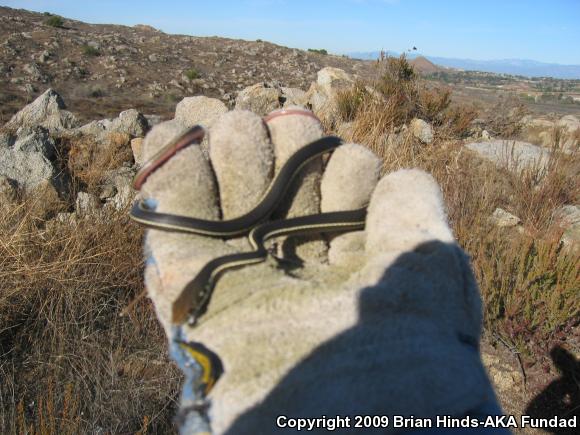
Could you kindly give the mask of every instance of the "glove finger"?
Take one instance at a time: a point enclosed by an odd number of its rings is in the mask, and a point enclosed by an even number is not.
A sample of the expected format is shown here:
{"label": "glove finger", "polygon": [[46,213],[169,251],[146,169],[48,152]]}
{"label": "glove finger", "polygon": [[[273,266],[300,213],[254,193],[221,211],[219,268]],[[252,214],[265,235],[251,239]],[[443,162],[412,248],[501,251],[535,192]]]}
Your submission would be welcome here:
{"label": "glove finger", "polygon": [[[145,275],[149,294],[155,305],[157,313],[168,335],[170,331],[172,305],[184,287],[208,261],[218,255],[223,255],[229,252],[226,246],[219,240],[192,235],[155,230],[147,230],[145,253],[147,260]],[[141,189],[141,195],[158,212],[175,214],[206,219],[219,219],[217,192],[209,162],[203,155],[199,146],[194,144],[178,152],[148,177]],[[180,122],[170,121],[155,126],[146,137],[143,144],[143,151],[146,159],[151,158],[161,149],[184,132],[185,128]]]}
{"label": "glove finger", "polygon": [[[324,133],[320,122],[312,113],[296,107],[291,107],[285,110],[273,112],[265,118],[273,144],[275,159],[275,167],[277,172],[293,153],[309,143],[322,137]],[[300,173],[293,182],[288,191],[285,199],[273,218],[281,219],[320,213],[320,183],[322,175],[322,158],[317,158],[301,169]],[[318,237],[297,237],[283,241],[282,249],[284,257],[298,257],[311,259],[324,259],[326,255],[326,244]]]}
{"label": "glove finger", "polygon": [[362,272],[368,284],[375,284],[389,291],[373,293],[375,297],[361,304],[361,316],[370,317],[376,315],[380,317],[410,313],[421,313],[421,317],[432,321],[440,330],[453,335],[458,333],[474,342],[478,342],[481,323],[481,303],[478,288],[473,278],[467,257],[456,243],[448,224],[441,192],[435,180],[428,174],[419,170],[400,170],[385,177],[379,182],[372,196],[368,211],[366,248],[367,262]]}
{"label": "glove finger", "polygon": [[[364,146],[356,144],[344,144],[334,152],[325,169],[321,184],[321,212],[345,211],[363,208],[369,203],[371,195],[379,179],[381,165],[381,161],[374,153]],[[346,263],[361,257],[360,253],[364,250],[365,231],[359,231],[330,237],[329,260],[330,264]]]}
{"label": "glove finger", "polygon": [[[228,112],[226,105],[221,101],[217,99],[204,96],[195,96],[191,97],[187,97],[182,100],[176,105],[175,114],[175,121],[187,127],[192,127],[195,125],[201,125],[207,130],[211,128],[221,115]],[[209,154],[208,135],[206,135],[201,144],[201,148],[205,157],[209,159]]]}
{"label": "glove finger", "polygon": [[230,219],[245,214],[254,208],[261,199],[272,179],[274,168],[274,161],[273,152],[266,127],[260,117],[249,111],[231,111],[219,118],[210,129],[210,159],[216,176],[223,219]]}
{"label": "glove finger", "polygon": [[437,184],[431,176],[419,170],[401,170],[384,176],[377,185],[372,195],[367,214],[365,251],[367,258],[364,274],[369,283],[376,283],[381,277],[385,269],[402,253],[411,251],[423,243],[435,240],[450,243],[454,241],[451,231],[447,223],[441,193]]}

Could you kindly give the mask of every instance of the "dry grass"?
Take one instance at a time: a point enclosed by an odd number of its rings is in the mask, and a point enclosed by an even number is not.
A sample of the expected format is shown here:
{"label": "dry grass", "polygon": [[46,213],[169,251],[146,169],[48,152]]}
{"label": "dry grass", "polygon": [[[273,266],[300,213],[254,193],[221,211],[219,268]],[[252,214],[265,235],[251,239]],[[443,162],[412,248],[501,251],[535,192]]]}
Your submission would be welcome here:
{"label": "dry grass", "polygon": [[[59,223],[52,219],[59,211],[68,211],[72,205],[41,192],[0,209],[0,433],[56,434],[79,433],[172,433],[171,419],[180,376],[166,357],[165,339],[147,299],[136,299],[142,293],[141,230],[127,219],[126,213],[111,214],[104,220],[86,219],[71,223]],[[403,58],[380,63],[374,92],[361,83],[338,97],[342,119],[351,122],[350,139],[366,144],[382,158],[384,173],[405,167],[420,167],[432,173],[443,189],[452,226],[461,245],[470,253],[484,299],[486,330],[510,342],[531,361],[542,358],[553,344],[563,342],[580,317],[580,255],[563,249],[559,243],[561,230],[554,224],[552,213],[559,205],[580,202],[579,179],[580,157],[557,152],[543,174],[533,168],[517,175],[478,160],[465,151],[457,139],[467,134],[471,120],[477,115],[473,108],[451,105],[448,90],[429,88],[420,83]],[[84,139],[63,141],[57,164],[72,175],[73,188],[96,189],[104,173],[127,159],[127,138],[116,137],[105,148]],[[431,121],[435,128],[435,143],[423,146],[401,127],[415,116]],[[488,218],[497,206],[518,215],[523,220],[523,231],[496,229]],[[501,121],[498,125],[506,132],[519,130]]]}
{"label": "dry grass", "polygon": [[466,136],[470,129],[470,124],[478,114],[473,107],[452,105],[451,90],[444,87],[435,87],[419,80],[413,69],[403,55],[399,58],[385,57],[378,63],[376,79],[366,87],[364,83],[358,83],[351,89],[345,90],[337,95],[338,112],[343,121],[351,122],[352,137],[362,143],[369,144],[378,154],[383,154],[382,147],[388,135],[398,132],[400,127],[416,117],[431,123],[436,129],[438,135],[443,139],[454,139]]}
{"label": "dry grass", "polygon": [[[530,168],[516,173],[482,162],[469,154],[458,140],[468,131],[470,122],[478,115],[474,108],[459,108],[450,105],[446,91],[425,89],[406,68],[402,59],[387,61],[382,68],[395,69],[388,74],[386,84],[402,78],[409,81],[397,92],[389,85],[393,98],[367,99],[352,121],[351,140],[366,144],[382,158],[384,173],[402,168],[419,167],[433,174],[442,187],[448,208],[449,217],[459,242],[470,253],[485,303],[486,331],[498,335],[515,346],[528,357],[527,362],[534,362],[545,357],[553,344],[563,342],[571,329],[580,325],[580,254],[564,249],[560,244],[561,229],[553,222],[553,211],[565,204],[577,204],[580,200],[580,186],[577,182],[580,171],[580,155],[558,152],[558,137],[554,138],[553,155],[546,169]],[[431,121],[435,128],[434,144],[422,145],[400,126],[414,115]],[[520,131],[520,125],[514,121],[521,119],[522,112],[507,103],[509,109],[496,108],[498,114],[493,123],[495,129],[508,137]],[[521,231],[494,228],[489,218],[496,207],[501,207],[517,215],[524,223]],[[414,103],[401,105],[412,94]]]}
{"label": "dry grass", "polygon": [[141,229],[129,222],[126,213],[112,214],[104,221],[87,219],[72,223],[47,222],[46,216],[63,210],[64,204],[46,204],[43,196],[39,195],[0,209],[0,433],[131,433],[143,429],[144,421],[152,432],[171,432],[170,418],[178,383],[178,375],[166,358],[164,337],[146,298],[135,304],[124,317],[121,311],[142,292]]}

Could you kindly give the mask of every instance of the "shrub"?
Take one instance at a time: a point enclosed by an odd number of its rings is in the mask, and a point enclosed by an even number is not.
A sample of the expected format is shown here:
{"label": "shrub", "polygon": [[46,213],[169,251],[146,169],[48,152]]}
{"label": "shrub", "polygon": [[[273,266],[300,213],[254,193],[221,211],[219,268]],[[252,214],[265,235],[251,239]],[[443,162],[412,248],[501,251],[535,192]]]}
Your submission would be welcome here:
{"label": "shrub", "polygon": [[100,56],[101,54],[98,48],[95,47],[87,44],[85,45],[83,45],[82,49],[84,55],[93,57]]}
{"label": "shrub", "polygon": [[193,68],[186,70],[184,74],[190,81],[200,78],[201,75],[199,71],[194,68]]}
{"label": "shrub", "polygon": [[337,93],[336,101],[339,114],[342,120],[346,122],[353,121],[366,99],[369,98],[369,94],[362,82],[357,83],[351,88]]}
{"label": "shrub", "polygon": [[310,52],[323,55],[327,55],[328,53],[326,49],[312,49],[310,48],[309,47],[308,52]]}
{"label": "shrub", "polygon": [[[514,173],[478,159],[465,152],[460,138],[468,134],[471,122],[479,113],[473,108],[452,104],[449,91],[444,88],[427,87],[415,74],[405,58],[381,59],[377,67],[378,76],[373,85],[378,92],[361,99],[355,88],[338,94],[338,109],[344,121],[352,120],[350,140],[365,144],[383,160],[383,172],[412,167],[421,168],[433,174],[442,188],[445,197],[449,218],[459,243],[472,257],[472,264],[483,296],[486,331],[492,336],[497,336],[514,346],[531,362],[547,358],[550,347],[563,343],[580,314],[580,301],[577,296],[580,276],[580,252],[563,249],[560,244],[561,230],[553,223],[553,213],[560,205],[577,203],[580,196],[580,187],[577,182],[577,169],[580,165],[580,155],[555,152],[546,169],[532,168]],[[501,107],[494,107],[493,128],[506,134],[513,134],[520,129],[521,108],[505,100]],[[430,121],[436,128],[435,142],[430,146],[423,146],[400,127],[414,116]],[[520,230],[496,228],[489,218],[497,206],[516,214],[523,221]],[[555,136],[555,144],[562,140]],[[397,140],[390,142],[392,135]]]}
{"label": "shrub", "polygon": [[98,87],[93,87],[91,88],[90,88],[87,94],[88,97],[95,98],[101,98],[105,96],[106,95],[104,90],[102,88]]}
{"label": "shrub", "polygon": [[64,25],[64,20],[61,16],[55,15],[51,15],[50,17],[45,20],[45,24],[56,28],[62,28]]}

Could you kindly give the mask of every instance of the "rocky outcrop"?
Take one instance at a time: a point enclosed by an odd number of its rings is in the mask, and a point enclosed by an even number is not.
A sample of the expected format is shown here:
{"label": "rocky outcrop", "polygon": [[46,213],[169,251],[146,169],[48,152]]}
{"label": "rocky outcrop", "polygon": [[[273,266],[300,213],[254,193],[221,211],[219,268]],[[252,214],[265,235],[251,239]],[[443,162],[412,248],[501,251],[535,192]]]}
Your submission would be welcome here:
{"label": "rocky outcrop", "polygon": [[331,125],[335,124],[339,119],[337,103],[337,96],[340,91],[345,91],[354,85],[354,79],[342,69],[327,67],[318,72],[316,82],[312,83],[305,96],[313,111],[324,121]]}
{"label": "rocky outcrop", "polygon": [[129,109],[120,113],[118,117],[113,120],[108,129],[113,132],[124,133],[132,137],[143,137],[147,132],[149,128],[147,119],[135,109]]}
{"label": "rocky outcrop", "polygon": [[186,97],[177,104],[175,110],[175,120],[187,127],[190,127],[196,124],[200,124],[206,127],[210,127],[217,118],[228,110],[224,103],[216,99],[203,96],[196,96],[192,97]]}
{"label": "rocky outcrop", "polygon": [[19,151],[12,148],[6,149],[0,149],[0,175],[16,182],[18,186],[25,189],[29,189],[45,183],[55,181],[57,174],[51,162],[40,152],[33,151],[29,152],[25,151]]}
{"label": "rocky outcrop", "polygon": [[21,127],[43,126],[52,133],[75,127],[78,125],[78,121],[72,113],[68,112],[61,96],[52,89],[48,89],[30,104],[26,106],[14,115],[9,122],[5,124],[5,129],[15,131]]}
{"label": "rocky outcrop", "polygon": [[433,129],[431,125],[425,121],[421,119],[415,118],[410,122],[409,128],[414,137],[418,139],[421,143],[428,144],[432,143],[434,137],[433,133]]}
{"label": "rocky outcrop", "polygon": [[54,138],[49,133],[54,132],[61,132],[68,125],[74,125],[69,122],[75,119],[73,115],[63,110],[64,103],[58,94],[49,89],[37,99],[20,111],[6,124],[0,147],[0,175],[11,181],[24,190],[28,190],[42,184],[51,184],[56,187],[61,188],[61,180],[51,161],[55,157],[56,145]]}
{"label": "rocky outcrop", "polygon": [[500,208],[496,208],[492,215],[490,219],[497,227],[504,228],[508,228],[517,226],[521,224],[521,220],[516,216]]}
{"label": "rocky outcrop", "polygon": [[281,97],[281,91],[279,88],[275,88],[265,83],[258,83],[242,90],[237,97],[235,107],[239,110],[249,110],[260,115],[265,115],[273,110],[280,108],[282,106]]}
{"label": "rocky outcrop", "polygon": [[235,108],[239,110],[249,110],[260,115],[265,115],[274,110],[286,107],[295,106],[299,106],[304,107],[308,104],[306,92],[297,88],[282,87],[279,83],[258,83],[248,87],[239,92],[236,99]]}
{"label": "rocky outcrop", "polygon": [[547,166],[550,156],[550,151],[546,149],[526,142],[502,140],[497,139],[484,142],[475,142],[466,144],[465,147],[474,152],[479,156],[493,163],[497,166],[507,168],[511,170],[518,171],[528,168],[536,168],[539,170],[545,170]]}
{"label": "rocky outcrop", "polygon": [[105,207],[110,210],[122,211],[127,208],[131,204],[135,197],[136,193],[132,186],[132,181],[135,175],[135,170],[129,167],[123,167],[109,171],[105,176],[101,192],[101,196],[104,196],[103,193],[108,191],[114,193],[105,199]]}
{"label": "rocky outcrop", "polygon": [[561,238],[561,242],[567,247],[576,250],[580,250],[580,206],[576,205],[565,205],[555,211],[554,216],[557,223],[563,228],[564,232]]}
{"label": "rocky outcrop", "polygon": [[556,124],[557,126],[562,128],[566,130],[567,132],[572,133],[578,130],[580,130],[580,121],[576,116],[572,115],[566,115],[561,118]]}
{"label": "rocky outcrop", "polygon": [[18,129],[13,147],[14,151],[29,152],[38,152],[50,159],[54,156],[56,148],[55,140],[49,135],[49,131],[45,128],[40,126],[33,127],[23,126]]}
{"label": "rocky outcrop", "polygon": [[73,134],[81,134],[85,136],[91,136],[99,143],[106,143],[112,133],[117,133],[127,135],[132,138],[137,137],[143,137],[149,129],[148,121],[141,113],[134,109],[122,111],[117,118],[111,119],[103,119],[90,122],[69,132]]}

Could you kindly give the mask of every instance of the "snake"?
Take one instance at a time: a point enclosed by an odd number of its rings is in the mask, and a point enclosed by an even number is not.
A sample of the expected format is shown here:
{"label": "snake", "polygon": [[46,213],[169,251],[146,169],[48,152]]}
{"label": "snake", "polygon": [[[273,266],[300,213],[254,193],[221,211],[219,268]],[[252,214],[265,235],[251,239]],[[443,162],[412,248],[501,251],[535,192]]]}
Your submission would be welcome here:
{"label": "snake", "polygon": [[[263,262],[268,256],[268,251],[265,245],[266,241],[275,237],[301,235],[330,232],[344,232],[364,229],[366,216],[366,206],[355,210],[329,212],[271,221],[266,221],[278,207],[286,195],[290,186],[304,167],[310,162],[324,154],[331,152],[343,144],[343,140],[335,136],[327,136],[316,140],[298,149],[282,166],[254,208],[241,216],[221,221],[200,219],[192,217],[158,212],[145,199],[137,199],[130,212],[131,219],[147,227],[160,230],[181,232],[225,239],[247,235],[253,251],[230,254],[215,258],[204,265],[197,274],[184,288],[172,305],[172,322],[177,325],[187,323],[194,325],[207,306],[214,287],[221,274],[226,270]],[[180,151],[192,145],[201,143],[205,135],[205,129],[197,124],[165,146],[146,163],[135,176],[133,183],[134,189],[139,190],[149,177],[166,162]],[[287,110],[277,112],[274,116],[298,113],[315,117],[308,112]]]}

